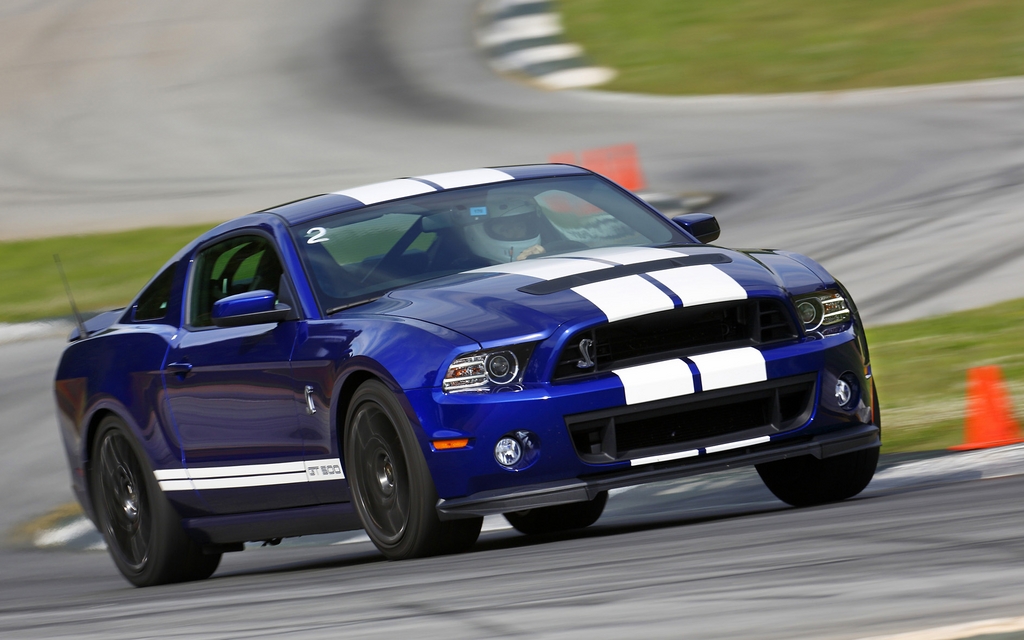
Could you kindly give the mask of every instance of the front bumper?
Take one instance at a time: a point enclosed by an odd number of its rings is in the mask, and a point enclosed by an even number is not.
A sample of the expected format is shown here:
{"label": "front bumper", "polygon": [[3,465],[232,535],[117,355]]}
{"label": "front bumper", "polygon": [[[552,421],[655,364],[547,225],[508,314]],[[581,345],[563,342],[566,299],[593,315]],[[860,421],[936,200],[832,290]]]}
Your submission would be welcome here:
{"label": "front bumper", "polygon": [[752,465],[805,455],[826,458],[881,446],[879,427],[869,424],[850,427],[797,441],[791,440],[772,442],[715,454],[621,470],[600,475],[505,489],[485,491],[464,497],[438,501],[437,508],[440,518],[446,520],[491,515],[590,500],[602,491]]}

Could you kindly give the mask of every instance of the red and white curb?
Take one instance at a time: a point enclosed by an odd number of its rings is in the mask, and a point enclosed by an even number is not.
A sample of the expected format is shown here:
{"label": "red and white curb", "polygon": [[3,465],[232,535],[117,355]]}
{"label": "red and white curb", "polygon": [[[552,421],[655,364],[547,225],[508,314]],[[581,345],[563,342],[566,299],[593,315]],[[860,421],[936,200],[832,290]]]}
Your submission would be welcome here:
{"label": "red and white curb", "polygon": [[492,69],[500,74],[513,74],[530,79],[532,83],[549,90],[557,90],[592,87],[606,83],[616,76],[614,69],[590,65],[581,46],[563,41],[564,31],[560,16],[550,0],[484,0],[479,6],[475,36],[478,47],[483,51]]}

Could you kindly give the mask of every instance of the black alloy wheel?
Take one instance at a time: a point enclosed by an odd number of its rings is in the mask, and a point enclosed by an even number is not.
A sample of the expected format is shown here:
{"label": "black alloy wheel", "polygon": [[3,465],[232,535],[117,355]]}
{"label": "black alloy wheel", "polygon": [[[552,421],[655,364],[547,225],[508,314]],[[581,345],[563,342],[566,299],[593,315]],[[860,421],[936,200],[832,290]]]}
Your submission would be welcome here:
{"label": "black alloy wheel", "polygon": [[[827,458],[819,459],[810,455],[764,463],[756,465],[757,472],[767,487],[777,498],[795,507],[804,507],[845,500],[859,494],[870,482],[874,475],[879,458],[880,448],[875,447]],[[877,394],[872,382],[872,418],[875,425],[881,428],[881,418]]]}
{"label": "black alloy wheel", "polygon": [[463,551],[474,545],[483,522],[481,517],[441,522],[436,511],[437,493],[424,458],[407,416],[392,392],[379,381],[371,380],[364,383],[356,390],[348,410],[344,440],[344,456],[354,505],[369,538],[388,559],[394,560]]}
{"label": "black alloy wheel", "polygon": [[90,489],[98,525],[117,568],[135,586],[146,586],[207,578],[215,571],[221,558],[221,553],[204,554],[201,547],[189,538],[182,528],[180,517],[164,496],[147,461],[124,422],[115,416],[106,416],[99,425],[90,464]]}
{"label": "black alloy wheel", "polygon": [[132,572],[141,572],[149,557],[153,522],[151,510],[146,493],[143,472],[127,438],[118,430],[109,430],[101,440],[98,448],[99,490],[104,498],[102,502],[104,530],[107,538],[112,541],[111,551],[119,556],[122,563]]}

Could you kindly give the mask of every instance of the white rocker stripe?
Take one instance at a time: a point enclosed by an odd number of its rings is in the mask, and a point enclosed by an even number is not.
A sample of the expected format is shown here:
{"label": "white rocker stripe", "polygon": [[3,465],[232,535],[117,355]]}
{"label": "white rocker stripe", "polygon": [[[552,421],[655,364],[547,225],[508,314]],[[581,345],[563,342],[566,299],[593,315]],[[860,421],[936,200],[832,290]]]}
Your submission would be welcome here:
{"label": "white rocker stripe", "polygon": [[587,299],[605,314],[609,323],[624,319],[672,309],[674,304],[671,298],[657,287],[637,274],[620,278],[573,287],[571,290]]}
{"label": "white rocker stripe", "polygon": [[701,376],[702,389],[705,391],[758,382],[767,380],[766,366],[763,354],[755,348],[751,347],[737,349],[693,356],[688,357],[697,367]]}
{"label": "white rocker stripe", "polygon": [[437,191],[434,187],[419,181],[406,179],[398,179],[357,187],[342,191],[335,192],[335,194],[349,197],[359,201],[366,205]]}
{"label": "white rocker stripe", "polygon": [[661,362],[614,370],[613,373],[620,379],[625,392],[626,404],[630,405],[694,393],[694,381],[689,366],[682,360],[676,359]]}
{"label": "white rocker stripe", "polygon": [[198,468],[192,467],[188,469],[188,476],[193,479],[199,479],[242,476],[277,474],[295,472],[303,472],[305,468],[303,461],[293,461],[295,462],[248,465],[238,465],[218,467],[208,467]]}
{"label": "white rocker stripe", "polygon": [[306,473],[262,475],[204,479],[195,479],[191,481],[197,490],[222,489],[267,486],[307,482]]}
{"label": "white rocker stripe", "polygon": [[183,469],[171,469],[155,470],[154,474],[161,489],[165,491],[184,491],[208,489],[221,489],[266,486],[345,479],[339,459],[320,459],[309,461],[296,461],[290,462]]}
{"label": "white rocker stripe", "polygon": [[712,265],[696,265],[652,272],[648,275],[663,284],[680,297],[684,307],[734,300],[747,299],[747,294],[744,288],[729,275]]}
{"label": "white rocker stripe", "polygon": [[175,480],[188,479],[188,471],[183,468],[181,469],[163,469],[155,470],[154,474],[157,480]]}
{"label": "white rocker stripe", "polygon": [[162,480],[158,481],[159,487],[164,491],[191,491],[195,488],[191,480],[186,479],[184,480]]}
{"label": "white rocker stripe", "polygon": [[469,170],[417,176],[418,179],[426,180],[436,184],[445,189],[451,189],[469,186],[488,184],[505,181],[514,180],[513,176],[505,172],[495,169],[484,168]]}

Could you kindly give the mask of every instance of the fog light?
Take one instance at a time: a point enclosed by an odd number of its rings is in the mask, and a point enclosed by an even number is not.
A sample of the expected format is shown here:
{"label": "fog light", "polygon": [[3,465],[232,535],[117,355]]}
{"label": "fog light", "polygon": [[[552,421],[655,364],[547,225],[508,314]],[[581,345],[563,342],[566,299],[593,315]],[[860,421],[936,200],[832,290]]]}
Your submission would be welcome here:
{"label": "fog light", "polygon": [[857,404],[859,391],[856,379],[851,373],[847,372],[840,376],[836,383],[835,390],[835,398],[840,407],[844,409],[851,409]]}
{"label": "fog light", "polygon": [[496,444],[494,453],[496,461],[503,466],[508,467],[513,467],[519,462],[522,456],[522,447],[517,439],[510,437],[504,437]]}

